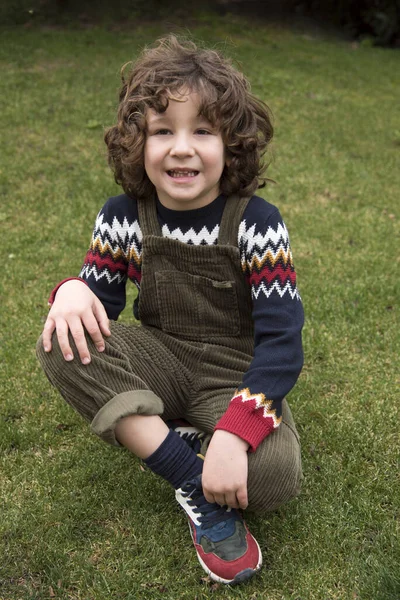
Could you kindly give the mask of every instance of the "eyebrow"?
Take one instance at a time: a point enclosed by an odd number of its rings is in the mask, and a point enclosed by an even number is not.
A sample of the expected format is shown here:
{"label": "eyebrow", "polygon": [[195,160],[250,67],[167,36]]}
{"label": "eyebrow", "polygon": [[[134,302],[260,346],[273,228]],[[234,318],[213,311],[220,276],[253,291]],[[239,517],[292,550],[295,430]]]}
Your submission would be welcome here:
{"label": "eyebrow", "polygon": [[[148,118],[150,117],[152,122],[162,121],[165,120],[169,120],[170,118],[167,114],[163,113],[154,113],[154,112],[147,116],[147,120],[151,120]],[[200,113],[195,117],[200,121],[210,122],[209,121],[203,114]]]}
{"label": "eyebrow", "polygon": [[149,120],[149,116],[150,117],[152,121],[156,121],[168,119],[168,116],[164,113],[151,113],[147,116],[147,120]]}

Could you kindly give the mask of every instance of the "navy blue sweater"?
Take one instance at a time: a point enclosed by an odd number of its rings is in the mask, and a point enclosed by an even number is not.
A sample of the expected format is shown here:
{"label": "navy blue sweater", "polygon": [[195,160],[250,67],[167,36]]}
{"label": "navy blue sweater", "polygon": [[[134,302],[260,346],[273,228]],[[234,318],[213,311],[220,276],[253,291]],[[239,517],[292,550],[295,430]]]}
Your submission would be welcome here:
{"label": "navy blue sweater", "polygon": [[[235,392],[228,409],[217,427],[234,433],[247,440],[253,451],[267,434],[280,425],[282,400],[294,385],[300,373],[303,360],[301,334],[304,319],[302,304],[298,291],[287,229],[277,208],[260,197],[253,196],[246,207],[238,233],[238,242],[244,275],[251,290],[255,336],[254,341],[254,357],[239,389]],[[97,216],[90,245],[80,276],[102,302],[110,319],[116,320],[126,304],[126,284],[129,279],[136,285],[140,294],[142,238],[136,201],[123,194],[108,200]],[[217,243],[220,223],[226,199],[221,195],[210,204],[198,209],[183,211],[167,209],[157,201],[158,218],[163,236],[190,244],[212,245]]]}

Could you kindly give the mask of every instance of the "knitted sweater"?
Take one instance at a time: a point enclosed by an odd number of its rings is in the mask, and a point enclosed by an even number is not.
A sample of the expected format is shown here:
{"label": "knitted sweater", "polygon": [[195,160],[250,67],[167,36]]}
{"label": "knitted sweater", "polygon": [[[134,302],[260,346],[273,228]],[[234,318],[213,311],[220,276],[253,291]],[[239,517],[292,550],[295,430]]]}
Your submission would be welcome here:
{"label": "knitted sweater", "polygon": [[[303,322],[303,310],[297,287],[287,229],[277,208],[258,196],[253,196],[246,207],[238,233],[238,242],[244,279],[248,282],[252,297],[254,328],[254,356],[239,388],[235,392],[226,412],[215,429],[224,429],[242,437],[250,444],[250,450],[254,451],[262,440],[280,425],[282,410],[282,400],[295,384],[301,370],[303,361],[301,337]],[[140,291],[141,275],[142,237],[136,201],[123,194],[108,200],[97,216],[90,246],[80,276],[102,302],[109,318],[116,320],[125,306],[126,300],[125,286],[129,278]],[[217,243],[220,223],[226,200],[222,194],[210,204],[199,209],[180,211],[168,209],[157,200],[157,211],[163,237],[195,245],[212,245]],[[137,317],[136,301],[134,311]]]}

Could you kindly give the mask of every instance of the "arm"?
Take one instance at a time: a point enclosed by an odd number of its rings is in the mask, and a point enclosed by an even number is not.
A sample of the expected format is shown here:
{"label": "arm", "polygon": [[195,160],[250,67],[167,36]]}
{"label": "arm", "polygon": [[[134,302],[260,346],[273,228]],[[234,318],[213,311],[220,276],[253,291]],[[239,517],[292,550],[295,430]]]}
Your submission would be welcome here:
{"label": "arm", "polygon": [[301,335],[304,317],[301,301],[296,285],[296,275],[294,269],[288,233],[279,212],[275,209],[265,222],[258,226],[247,228],[245,222],[241,226],[239,244],[241,248],[243,268],[251,289],[253,304],[253,318],[255,330],[255,343],[254,356],[248,370],[244,375],[241,386],[236,391],[227,410],[215,428],[233,432],[250,444],[250,451],[254,451],[264,438],[280,425],[281,419],[282,401],[295,384],[302,368],[303,358]]}
{"label": "arm", "polygon": [[79,275],[101,302],[105,309],[108,317],[116,321],[126,305],[126,285],[131,242],[124,212],[130,205],[125,206],[125,196],[121,197],[110,198],[106,203],[97,216],[93,230],[91,242]]}
{"label": "arm", "polygon": [[[50,298],[51,308],[43,331],[43,343],[46,351],[51,351],[51,338],[55,329],[65,360],[73,360],[73,354],[69,343],[68,334],[70,332],[75,342],[81,361],[85,364],[91,361],[85,337],[85,330],[89,333],[99,351],[104,351],[104,342],[103,335],[110,335],[108,318],[116,319],[125,306],[125,286],[127,275],[130,246],[127,242],[123,225],[118,228],[118,211],[124,210],[123,201],[126,197],[122,196],[108,201],[98,215],[94,227],[90,246],[79,278],[63,281],[53,291]],[[119,198],[124,199],[120,203]]]}
{"label": "arm", "polygon": [[255,330],[255,346],[253,359],[230,403],[227,410],[218,423],[206,456],[203,473],[203,487],[208,501],[222,501],[234,508],[247,508],[247,451],[254,451],[265,437],[280,425],[282,400],[294,385],[301,370],[303,359],[301,339],[301,331],[304,319],[301,301],[298,293],[288,234],[279,212],[275,210],[260,227],[246,226],[246,221],[242,222],[239,238],[243,269],[251,290],[253,305],[253,318]]}

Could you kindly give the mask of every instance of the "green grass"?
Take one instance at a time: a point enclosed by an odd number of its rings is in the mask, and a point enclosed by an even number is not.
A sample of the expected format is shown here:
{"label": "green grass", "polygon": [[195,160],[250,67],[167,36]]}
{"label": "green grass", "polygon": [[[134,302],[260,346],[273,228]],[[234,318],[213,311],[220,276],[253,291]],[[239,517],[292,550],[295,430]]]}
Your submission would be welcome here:
{"label": "green grass", "polygon": [[[399,335],[398,330],[399,262],[398,256],[400,117],[398,106],[400,59],[397,51],[358,47],[319,32],[203,15],[192,34],[234,56],[251,80],[255,92],[268,102],[274,113],[276,132],[269,175],[279,183],[261,192],[269,201],[278,205],[288,225],[307,319],[304,334],[306,364],[290,401],[302,440],[305,481],[301,497],[264,518],[247,519],[263,550],[265,566],[259,576],[244,586],[223,588],[204,581],[189,540],[187,526],[167,485],[142,469],[139,461],[98,441],[46,381],[35,358],[35,343],[47,314],[46,297],[56,281],[79,271],[98,209],[118,190],[106,165],[102,129],[114,121],[120,65],[137,55],[138,49],[167,30],[157,22],[118,29],[3,29],[0,51],[1,189],[0,225],[3,276],[1,280],[0,379],[0,600],[61,598],[75,600],[143,599],[350,600],[400,600],[399,487]],[[122,319],[131,320],[130,306]]]}

